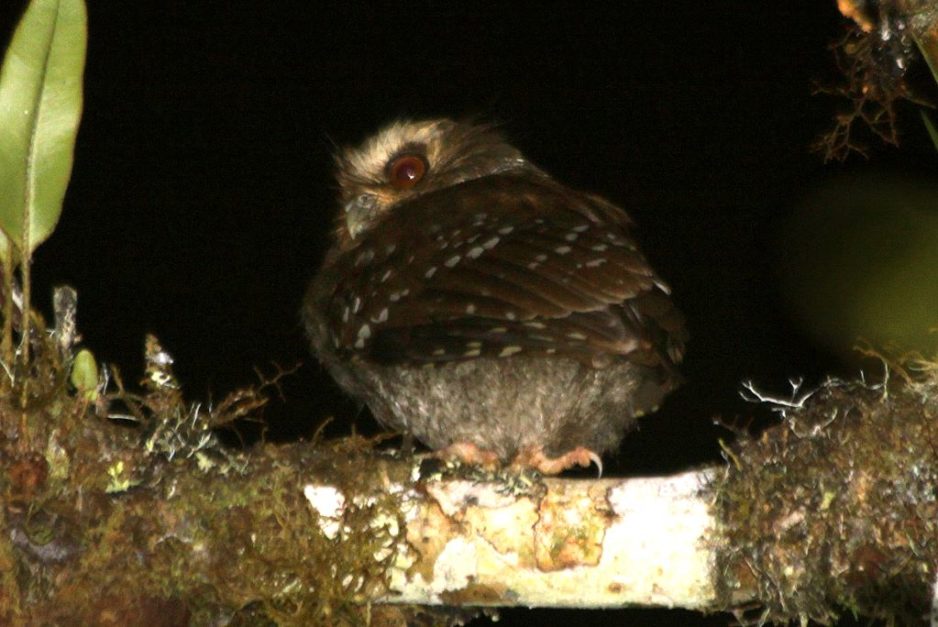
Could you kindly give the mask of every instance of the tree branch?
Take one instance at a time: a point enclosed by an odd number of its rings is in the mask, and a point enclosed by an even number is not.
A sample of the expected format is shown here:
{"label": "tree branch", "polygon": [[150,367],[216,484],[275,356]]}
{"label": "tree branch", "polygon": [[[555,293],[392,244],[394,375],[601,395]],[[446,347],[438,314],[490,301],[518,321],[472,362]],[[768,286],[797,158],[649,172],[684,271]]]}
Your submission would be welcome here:
{"label": "tree branch", "polygon": [[[211,429],[262,404],[259,390],[240,390],[214,408],[184,403],[171,369],[172,360],[152,337],[147,342],[146,394],[132,397],[119,382],[117,395],[68,392],[57,339],[40,333],[44,348],[36,350],[26,434],[19,431],[18,391],[0,401],[0,621],[4,624],[209,624],[273,620],[280,624],[403,624],[415,613],[427,611],[410,605],[592,607],[651,605],[734,612],[743,621],[810,619],[831,623],[843,610],[914,625],[932,613],[938,551],[938,366],[922,360],[907,362],[918,374],[897,369],[881,384],[832,380],[814,391],[795,388],[785,397],[748,387],[748,395],[779,413],[781,423],[754,440],[745,434],[725,449],[727,465],[658,478],[575,480],[444,465],[432,458],[406,458],[359,437],[231,451],[221,445]],[[126,402],[129,413],[108,408]]]}

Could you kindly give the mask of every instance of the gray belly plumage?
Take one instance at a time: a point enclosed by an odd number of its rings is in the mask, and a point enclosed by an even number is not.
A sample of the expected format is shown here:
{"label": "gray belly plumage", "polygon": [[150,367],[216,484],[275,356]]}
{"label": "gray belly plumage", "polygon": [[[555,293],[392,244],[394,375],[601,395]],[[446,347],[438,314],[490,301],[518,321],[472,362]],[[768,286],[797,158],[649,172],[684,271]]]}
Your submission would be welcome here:
{"label": "gray belly plumage", "polygon": [[[380,366],[358,363],[352,391],[366,400],[376,418],[387,427],[409,433],[433,449],[443,448],[455,442],[470,442],[509,461],[520,449],[541,446],[551,455],[582,446],[599,453],[615,448],[624,434],[638,416],[655,408],[667,390],[662,386],[648,382],[653,376],[642,366],[623,361],[601,368],[593,368],[571,359],[517,357],[477,359],[435,367]],[[350,383],[346,374],[337,379]]]}

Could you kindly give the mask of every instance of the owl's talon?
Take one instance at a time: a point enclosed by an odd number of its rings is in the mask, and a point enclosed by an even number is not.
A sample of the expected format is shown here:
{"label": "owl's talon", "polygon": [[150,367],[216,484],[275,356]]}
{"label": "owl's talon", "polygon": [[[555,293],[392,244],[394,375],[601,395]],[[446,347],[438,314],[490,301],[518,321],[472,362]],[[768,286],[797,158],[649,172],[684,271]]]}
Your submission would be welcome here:
{"label": "owl's talon", "polygon": [[512,467],[528,467],[533,468],[546,475],[553,475],[578,465],[585,467],[595,464],[598,469],[598,477],[602,476],[603,467],[601,459],[598,454],[584,447],[580,446],[560,456],[552,458],[547,456],[539,446],[521,451],[512,462]]}
{"label": "owl's talon", "polygon": [[580,465],[588,468],[591,464],[595,464],[597,468],[597,478],[602,478],[603,466],[602,461],[599,455],[592,451],[587,449],[582,449],[587,458],[588,461],[579,461]]}

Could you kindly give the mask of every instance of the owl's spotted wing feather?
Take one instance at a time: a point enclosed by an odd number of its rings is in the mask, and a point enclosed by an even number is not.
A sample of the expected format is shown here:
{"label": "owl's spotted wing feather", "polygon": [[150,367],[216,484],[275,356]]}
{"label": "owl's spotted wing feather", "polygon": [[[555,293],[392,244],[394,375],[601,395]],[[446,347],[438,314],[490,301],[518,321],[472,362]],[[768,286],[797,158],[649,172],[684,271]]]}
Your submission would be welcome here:
{"label": "owl's spotted wing feather", "polygon": [[329,314],[337,349],[381,363],[442,363],[483,356],[508,356],[516,354],[565,355],[598,366],[619,355],[651,364],[679,358],[683,343],[683,321],[665,296],[667,290],[630,239],[628,218],[621,210],[594,196],[573,192],[541,177],[503,174],[477,179],[417,198],[400,206],[356,247],[337,260],[339,278],[331,297]]}

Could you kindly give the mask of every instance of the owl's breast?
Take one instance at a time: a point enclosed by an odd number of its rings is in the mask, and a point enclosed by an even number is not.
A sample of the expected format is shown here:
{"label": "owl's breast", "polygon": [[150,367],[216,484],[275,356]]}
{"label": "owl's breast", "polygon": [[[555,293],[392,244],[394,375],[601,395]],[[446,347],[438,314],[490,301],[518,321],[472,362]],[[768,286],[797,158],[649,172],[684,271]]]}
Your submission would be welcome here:
{"label": "owl's breast", "polygon": [[456,443],[471,443],[508,461],[524,449],[541,448],[553,455],[581,446],[599,453],[614,449],[638,416],[655,408],[675,382],[657,379],[647,368],[625,362],[603,369],[594,369],[570,359],[517,358],[512,360],[480,359],[455,363],[435,368],[368,365],[359,372],[368,403],[377,419],[389,428],[410,433],[433,449],[441,449]]}

